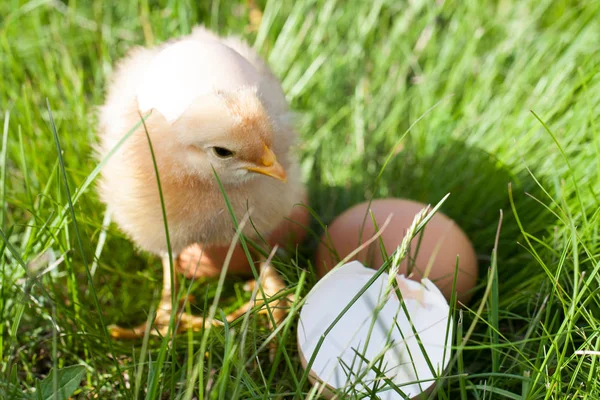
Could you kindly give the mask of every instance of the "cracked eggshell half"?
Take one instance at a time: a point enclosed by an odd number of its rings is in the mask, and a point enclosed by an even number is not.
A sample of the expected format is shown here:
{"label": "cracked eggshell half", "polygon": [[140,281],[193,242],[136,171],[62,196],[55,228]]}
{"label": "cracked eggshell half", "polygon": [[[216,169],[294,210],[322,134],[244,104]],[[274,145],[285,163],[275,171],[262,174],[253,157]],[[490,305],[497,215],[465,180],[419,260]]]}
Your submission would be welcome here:
{"label": "cracked eggshell half", "polygon": [[[436,378],[443,373],[451,357],[453,326],[447,301],[438,288],[428,278],[419,282],[407,279],[402,274],[396,277],[408,315],[393,290],[384,302],[383,293],[390,276],[384,272],[357,300],[331,330],[317,350],[319,340],[334,320],[375,274],[375,270],[366,267],[356,260],[328,273],[315,286],[308,295],[300,313],[297,336],[302,365],[305,369],[316,351],[316,356],[309,372],[311,382],[325,386],[322,394],[332,399],[334,390],[352,386],[365,394],[376,386],[378,399],[388,400],[405,398],[377,376],[366,360],[379,360],[378,368],[409,398],[414,398],[433,388]],[[426,357],[421,350],[411,327],[411,321],[425,349]],[[374,312],[378,303],[383,305],[375,321]],[[364,378],[356,380],[362,373]],[[363,356],[358,358],[357,352]],[[433,366],[434,374],[429,366]]]}

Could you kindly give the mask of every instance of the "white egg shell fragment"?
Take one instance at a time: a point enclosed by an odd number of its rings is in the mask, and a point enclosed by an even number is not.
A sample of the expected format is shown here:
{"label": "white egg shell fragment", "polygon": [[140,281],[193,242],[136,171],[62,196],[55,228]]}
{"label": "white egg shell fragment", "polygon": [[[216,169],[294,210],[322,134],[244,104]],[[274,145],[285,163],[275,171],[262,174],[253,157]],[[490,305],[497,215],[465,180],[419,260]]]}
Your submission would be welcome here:
{"label": "white egg shell fragment", "polygon": [[223,91],[234,91],[244,87],[258,87],[260,82],[260,76],[253,66],[241,55],[229,47],[215,40],[201,40],[187,39],[168,45],[155,56],[146,70],[137,89],[138,106],[142,114],[154,108],[163,115],[169,123],[174,122],[189,107],[193,100],[203,95],[213,93],[215,89]]}
{"label": "white egg shell fragment", "polygon": [[[441,375],[449,362],[453,332],[448,302],[438,288],[426,278],[420,283],[398,275],[397,280],[408,314],[408,317],[394,291],[384,302],[383,297],[389,276],[385,272],[366,290],[337,323],[325,338],[311,367],[312,376],[336,389],[354,386],[355,390],[365,392],[376,390],[378,398],[387,400],[418,396],[433,385],[436,377]],[[364,267],[359,261],[353,261],[326,274],[309,294],[301,311],[298,329],[298,346],[305,361],[309,362],[322,336],[336,318],[373,276],[377,271]],[[378,375],[368,364],[374,361],[376,367],[403,392],[404,396],[398,393]],[[428,362],[411,327],[411,321],[428,356]],[[384,304],[375,320],[375,310],[378,304]]]}

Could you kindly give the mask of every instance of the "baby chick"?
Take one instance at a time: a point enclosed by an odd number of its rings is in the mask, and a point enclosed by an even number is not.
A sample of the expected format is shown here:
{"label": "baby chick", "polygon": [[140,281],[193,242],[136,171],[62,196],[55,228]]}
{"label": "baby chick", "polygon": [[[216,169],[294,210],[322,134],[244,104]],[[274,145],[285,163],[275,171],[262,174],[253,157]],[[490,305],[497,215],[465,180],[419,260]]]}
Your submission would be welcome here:
{"label": "baby chick", "polygon": [[[237,37],[222,38],[198,26],[190,35],[170,41],[156,48],[135,48],[118,64],[109,87],[105,104],[100,108],[98,158],[103,160],[132,128],[148,115],[144,122],[128,137],[103,168],[99,183],[100,196],[114,220],[139,248],[163,257],[163,290],[153,333],[165,334],[171,310],[170,263],[161,203],[153,159],[146,132],[150,139],[159,175],[169,229],[170,242],[175,259],[184,248],[195,243],[207,246],[228,246],[235,234],[235,227],[215,175],[220,179],[237,221],[249,212],[251,223],[245,224],[243,235],[251,238],[268,235],[292,210],[292,206],[303,198],[305,189],[301,181],[297,160],[290,150],[296,139],[286,100],[280,84],[256,52]],[[140,337],[147,328],[142,325],[133,329],[112,327],[114,337]],[[183,313],[178,329],[200,328],[205,322],[200,318]]]}

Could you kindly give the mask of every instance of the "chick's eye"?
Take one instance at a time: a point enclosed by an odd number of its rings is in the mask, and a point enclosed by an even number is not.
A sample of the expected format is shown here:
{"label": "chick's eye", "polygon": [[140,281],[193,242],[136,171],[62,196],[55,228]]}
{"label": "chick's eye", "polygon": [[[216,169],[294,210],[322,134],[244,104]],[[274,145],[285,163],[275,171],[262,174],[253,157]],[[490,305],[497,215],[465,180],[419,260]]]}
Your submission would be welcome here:
{"label": "chick's eye", "polygon": [[231,158],[234,154],[231,150],[221,147],[213,147],[213,153],[218,157],[224,159]]}

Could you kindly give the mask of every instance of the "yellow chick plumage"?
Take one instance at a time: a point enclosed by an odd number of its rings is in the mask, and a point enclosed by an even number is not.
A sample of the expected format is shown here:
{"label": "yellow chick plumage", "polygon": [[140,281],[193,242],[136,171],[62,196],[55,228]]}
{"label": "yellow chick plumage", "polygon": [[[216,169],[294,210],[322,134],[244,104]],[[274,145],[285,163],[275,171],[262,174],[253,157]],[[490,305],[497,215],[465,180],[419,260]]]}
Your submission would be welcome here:
{"label": "yellow chick plumage", "polygon": [[220,246],[229,244],[236,230],[213,172],[218,174],[238,222],[249,209],[252,224],[247,224],[244,233],[252,237],[256,231],[265,236],[289,214],[294,204],[301,201],[305,190],[300,178],[298,162],[292,150],[297,138],[283,91],[279,82],[256,52],[238,37],[221,38],[199,26],[189,35],[168,42],[155,48],[136,47],[117,66],[109,86],[106,101],[99,111],[99,143],[97,147],[98,159],[104,159],[119,141],[140,121],[140,114],[150,113],[144,124],[136,129],[104,166],[98,186],[100,196],[118,225],[141,249],[157,254],[163,254],[168,251],[158,187],[152,158],[145,130],[151,139],[162,187],[172,248],[176,254],[192,243]]}

